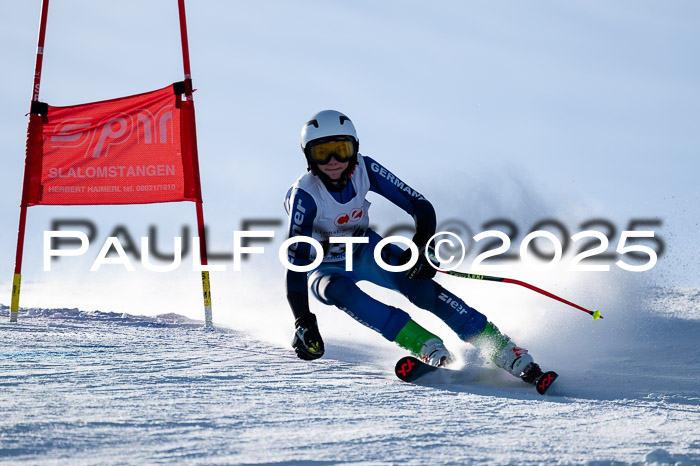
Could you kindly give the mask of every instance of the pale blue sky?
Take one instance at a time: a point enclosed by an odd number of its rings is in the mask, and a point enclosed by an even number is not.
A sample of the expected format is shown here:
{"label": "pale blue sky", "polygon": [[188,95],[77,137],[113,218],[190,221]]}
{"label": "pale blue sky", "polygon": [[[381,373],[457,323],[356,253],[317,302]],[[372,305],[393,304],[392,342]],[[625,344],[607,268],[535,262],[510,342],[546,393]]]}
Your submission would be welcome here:
{"label": "pale blue sky", "polygon": [[[440,218],[460,217],[477,232],[484,221],[496,217],[512,218],[525,230],[538,220],[552,216],[567,224],[573,235],[583,220],[605,216],[622,230],[633,217],[661,217],[666,224],[659,232],[669,249],[652,273],[670,283],[698,286],[700,250],[698,167],[700,107],[700,32],[700,4],[693,1],[534,2],[278,1],[233,2],[201,0],[187,4],[205,210],[213,241],[220,250],[231,246],[231,233],[244,217],[282,217],[281,196],[305,167],[298,143],[301,124],[319,109],[334,108],[351,116],[359,132],[362,152],[378,159],[434,202]],[[86,1],[53,1],[49,14],[41,99],[58,106],[123,96],[155,89],[182,78],[176,0],[102,2]],[[3,74],[0,144],[3,156],[0,189],[4,227],[0,233],[0,302],[7,303],[13,266],[26,126],[34,63],[40,1],[2,1],[0,64]],[[103,226],[102,237],[116,224],[132,225],[135,235],[145,234],[146,225],[157,223],[166,235],[195,220],[192,204],[123,207],[34,207],[29,212],[25,276],[40,282],[48,279],[40,271],[41,235],[52,218],[87,217]],[[377,201],[373,210],[376,223],[406,220]]]}

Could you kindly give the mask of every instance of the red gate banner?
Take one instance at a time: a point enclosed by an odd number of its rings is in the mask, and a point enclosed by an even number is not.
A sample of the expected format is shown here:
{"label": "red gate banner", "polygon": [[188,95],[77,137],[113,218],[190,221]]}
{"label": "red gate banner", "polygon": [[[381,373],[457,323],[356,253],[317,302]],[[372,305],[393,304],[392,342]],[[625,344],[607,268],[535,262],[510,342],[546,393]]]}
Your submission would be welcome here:
{"label": "red gate banner", "polygon": [[196,168],[193,135],[194,115],[192,101],[182,101],[175,84],[156,91],[112,100],[65,107],[46,106],[41,116],[32,113],[28,131],[26,168],[29,172],[23,205],[137,204],[182,201],[202,201]]}

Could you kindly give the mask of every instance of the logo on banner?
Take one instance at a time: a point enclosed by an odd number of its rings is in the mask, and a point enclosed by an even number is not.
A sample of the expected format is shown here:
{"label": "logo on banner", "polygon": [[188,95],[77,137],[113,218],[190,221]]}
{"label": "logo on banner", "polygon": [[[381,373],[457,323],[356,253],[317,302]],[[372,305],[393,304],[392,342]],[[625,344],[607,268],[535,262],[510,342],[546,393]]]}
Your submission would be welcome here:
{"label": "logo on banner", "polygon": [[137,144],[172,144],[174,140],[173,123],[173,108],[171,104],[162,108],[155,114],[148,110],[141,109],[132,114],[120,112],[109,115],[94,126],[90,118],[76,118],[68,119],[56,124],[54,132],[50,137],[51,148],[79,148],[86,145],[84,158],[92,158],[107,157],[111,147],[122,144],[130,140],[135,134]]}

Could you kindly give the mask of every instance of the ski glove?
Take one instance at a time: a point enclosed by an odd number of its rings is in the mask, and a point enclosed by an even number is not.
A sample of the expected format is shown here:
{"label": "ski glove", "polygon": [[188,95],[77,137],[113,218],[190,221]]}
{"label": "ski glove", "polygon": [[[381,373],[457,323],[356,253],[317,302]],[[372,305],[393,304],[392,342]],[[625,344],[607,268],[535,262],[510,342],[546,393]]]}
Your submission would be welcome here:
{"label": "ski glove", "polygon": [[296,354],[300,359],[307,360],[313,360],[322,357],[324,353],[324,344],[318,328],[316,317],[313,313],[309,312],[308,314],[295,320],[296,331],[292,342],[292,346],[295,350]]}
{"label": "ski glove", "polygon": [[[435,276],[440,264],[435,254],[435,248],[431,245],[424,245],[419,248],[419,256],[417,261],[412,268],[406,272],[406,277],[410,279],[426,280],[431,279]],[[399,259],[399,264],[405,264],[411,259],[411,250],[409,249],[403,252]]]}

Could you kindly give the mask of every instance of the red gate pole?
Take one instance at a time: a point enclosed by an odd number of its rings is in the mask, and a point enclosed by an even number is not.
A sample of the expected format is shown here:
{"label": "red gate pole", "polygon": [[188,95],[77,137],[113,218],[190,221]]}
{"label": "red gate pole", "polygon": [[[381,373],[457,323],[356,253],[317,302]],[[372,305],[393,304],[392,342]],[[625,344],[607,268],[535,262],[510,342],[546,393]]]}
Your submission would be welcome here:
{"label": "red gate pole", "polygon": [[[183,61],[185,84],[185,99],[191,107],[192,115],[191,124],[192,126],[191,131],[194,167],[196,182],[196,189],[198,196],[196,203],[196,210],[199,240],[201,266],[206,269],[208,263],[201,192],[201,186],[197,147],[196,136],[196,124],[194,114],[194,102],[192,93],[193,91],[190,66],[185,9],[184,0],[178,0],[179,17],[182,47]],[[209,274],[209,270],[203,270],[201,275],[202,281],[205,316],[205,327],[209,328],[213,328],[211,296]]]}
{"label": "red gate pole", "polygon": [[[22,262],[27,212],[27,206],[26,196],[28,193],[30,170],[28,165],[29,161],[29,151],[26,152],[24,170],[19,222],[14,274],[13,281],[10,314],[10,322],[17,322],[19,307]],[[29,127],[31,128],[33,119],[39,118],[38,114],[34,113],[35,107],[34,102],[39,102],[39,96],[43,58],[43,54],[48,11],[49,0],[43,0],[35,66],[35,70],[30,111],[30,117]]]}

